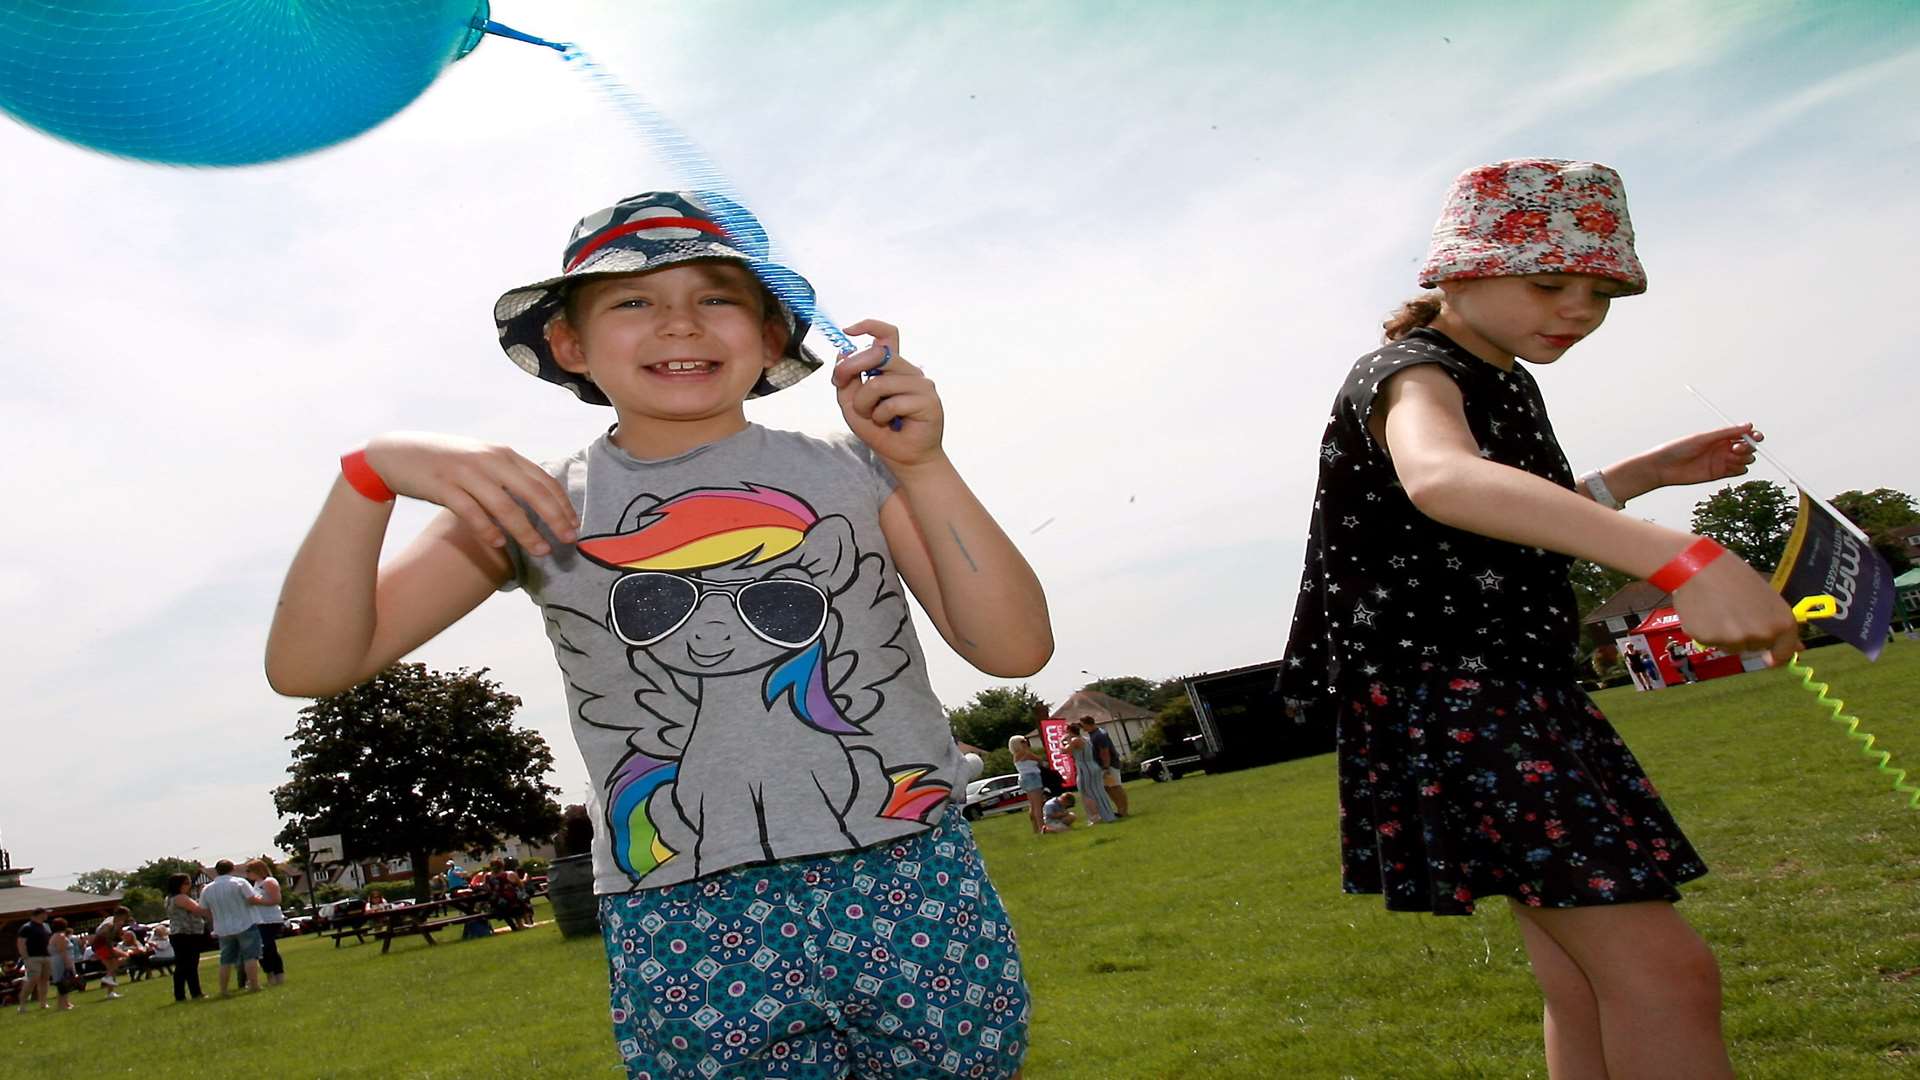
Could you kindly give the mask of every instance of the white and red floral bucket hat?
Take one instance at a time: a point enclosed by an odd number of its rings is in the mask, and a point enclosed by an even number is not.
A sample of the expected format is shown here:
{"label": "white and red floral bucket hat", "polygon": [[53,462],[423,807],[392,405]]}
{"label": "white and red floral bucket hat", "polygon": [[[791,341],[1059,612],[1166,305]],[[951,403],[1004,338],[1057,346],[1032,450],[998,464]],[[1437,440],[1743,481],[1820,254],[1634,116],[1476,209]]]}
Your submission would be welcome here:
{"label": "white and red floral bucket hat", "polygon": [[1626,286],[1620,296],[1645,292],[1647,277],[1637,256],[1622,180],[1616,171],[1598,163],[1529,157],[1469,168],[1454,181],[1432,235],[1430,248],[1418,282],[1428,289],[1443,281],[1544,273],[1583,273],[1612,279]]}
{"label": "white and red floral bucket hat", "polygon": [[594,276],[642,273],[696,260],[722,260],[742,264],[768,284],[790,333],[781,359],[766,370],[748,397],[761,397],[793,385],[822,366],[824,360],[803,344],[810,328],[814,292],[799,274],[768,259],[769,240],[757,220],[741,205],[709,192],[649,192],[635,195],[586,216],[575,225],[563,253],[561,274],[506,292],[496,302],[493,312],[502,348],[517,366],[541,379],[561,385],[589,404],[612,404],[589,378],[559,367],[545,335],[550,322],[562,314],[568,288]]}

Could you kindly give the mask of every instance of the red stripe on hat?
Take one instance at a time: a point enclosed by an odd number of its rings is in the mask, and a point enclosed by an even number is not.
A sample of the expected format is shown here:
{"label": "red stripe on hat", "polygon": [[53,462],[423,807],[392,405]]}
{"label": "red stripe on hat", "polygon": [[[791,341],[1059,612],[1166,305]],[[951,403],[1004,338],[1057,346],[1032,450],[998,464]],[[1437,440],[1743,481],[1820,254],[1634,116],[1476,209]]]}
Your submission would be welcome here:
{"label": "red stripe on hat", "polygon": [[613,240],[623,236],[655,228],[689,228],[730,240],[724,229],[714,223],[700,219],[681,217],[652,217],[633,221],[600,233],[566,265],[564,272],[570,272],[593,253]]}

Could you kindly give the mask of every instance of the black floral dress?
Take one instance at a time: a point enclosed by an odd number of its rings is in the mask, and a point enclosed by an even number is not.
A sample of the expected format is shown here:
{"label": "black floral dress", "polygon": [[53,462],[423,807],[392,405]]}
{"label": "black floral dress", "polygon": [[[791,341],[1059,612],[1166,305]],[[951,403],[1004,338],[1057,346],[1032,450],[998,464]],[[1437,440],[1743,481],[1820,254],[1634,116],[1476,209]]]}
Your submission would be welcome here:
{"label": "black floral dress", "polygon": [[1409,365],[1435,363],[1460,386],[1470,427],[1485,457],[1572,488],[1574,479],[1554,436],[1537,384],[1522,366],[1506,371],[1476,358],[1435,330],[1422,329],[1357,361],[1344,385],[1325,435],[1303,580],[1278,688],[1291,707],[1313,720],[1337,722],[1343,887],[1349,893],[1383,893],[1388,909],[1470,915],[1479,896],[1504,895],[1531,906],[1562,907],[1680,898],[1675,886],[1707,872],[1630,751],[1575,681],[1578,615],[1565,556],[1457,530],[1426,517],[1410,502],[1366,423],[1382,381]]}

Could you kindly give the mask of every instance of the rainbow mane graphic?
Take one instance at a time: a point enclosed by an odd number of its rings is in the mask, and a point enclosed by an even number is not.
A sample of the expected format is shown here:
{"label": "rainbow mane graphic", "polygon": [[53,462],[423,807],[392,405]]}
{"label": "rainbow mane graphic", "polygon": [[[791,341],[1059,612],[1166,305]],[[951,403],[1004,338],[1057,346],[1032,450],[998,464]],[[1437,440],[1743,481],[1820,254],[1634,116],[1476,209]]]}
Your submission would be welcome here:
{"label": "rainbow mane graphic", "polygon": [[801,500],[780,491],[750,484],[740,489],[700,489],[683,494],[654,507],[635,531],[580,542],[579,549],[597,562],[614,569],[684,571],[762,564],[797,547],[818,518]]}
{"label": "rainbow mane graphic", "polygon": [[651,797],[678,774],[677,764],[635,752],[618,766],[608,787],[606,812],[613,829],[612,855],[621,870],[636,879],[650,872],[676,853],[661,840],[648,812]]}

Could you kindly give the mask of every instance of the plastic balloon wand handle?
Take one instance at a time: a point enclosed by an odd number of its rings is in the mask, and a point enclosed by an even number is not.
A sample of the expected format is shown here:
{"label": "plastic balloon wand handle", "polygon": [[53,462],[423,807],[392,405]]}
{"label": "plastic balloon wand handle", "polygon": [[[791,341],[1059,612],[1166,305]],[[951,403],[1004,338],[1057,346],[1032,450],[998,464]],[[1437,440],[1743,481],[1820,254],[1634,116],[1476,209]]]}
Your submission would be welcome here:
{"label": "plastic balloon wand handle", "polygon": [[567,50],[567,44],[550,41],[530,34],[519,31],[487,18],[477,16],[468,24],[473,28],[489,34],[553,49],[564,54]]}
{"label": "plastic balloon wand handle", "polygon": [[[1908,796],[1907,804],[1910,809],[1920,810],[1920,787],[1907,783],[1907,772],[1890,765],[1891,755],[1888,751],[1875,748],[1876,737],[1859,729],[1860,719],[1844,711],[1844,702],[1828,695],[1830,684],[1815,681],[1812,667],[1800,663],[1797,654],[1789,660],[1789,667],[1800,674],[1803,686],[1818,698],[1819,703],[1830,710],[1833,720],[1847,724],[1847,735],[1859,742],[1862,755],[1874,761],[1878,771],[1893,778],[1892,785],[1895,791]],[[1837,598],[1823,594],[1804,598],[1792,607],[1796,621],[1803,623],[1813,619],[1833,617],[1838,611]]]}

